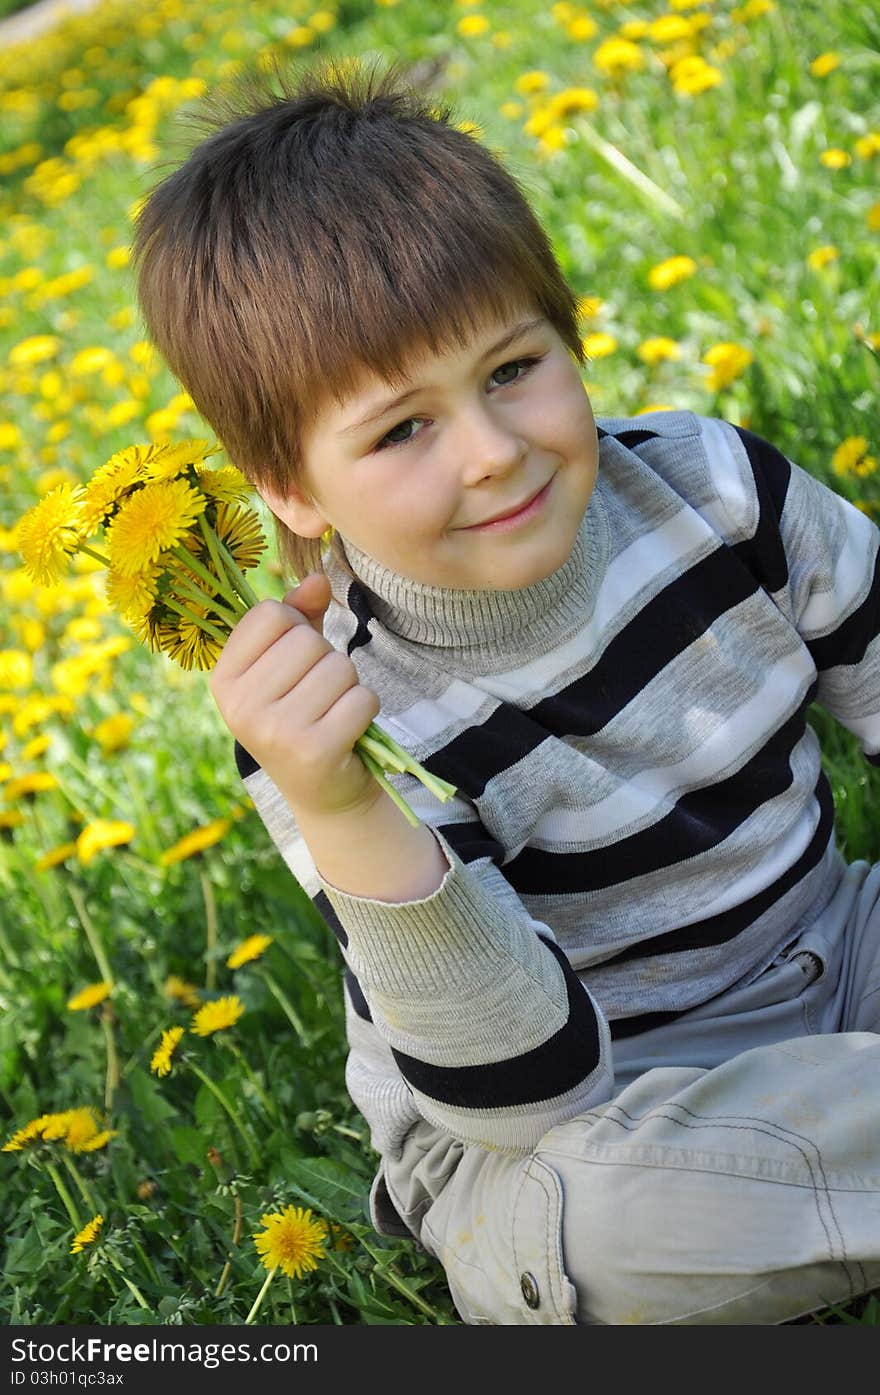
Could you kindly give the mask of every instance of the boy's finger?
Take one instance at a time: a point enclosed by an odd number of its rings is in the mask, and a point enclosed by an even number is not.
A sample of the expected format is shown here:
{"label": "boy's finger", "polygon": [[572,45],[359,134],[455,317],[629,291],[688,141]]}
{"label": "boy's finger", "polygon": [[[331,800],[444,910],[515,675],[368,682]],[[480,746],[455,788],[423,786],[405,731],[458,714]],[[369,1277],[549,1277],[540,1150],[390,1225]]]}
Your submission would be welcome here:
{"label": "boy's finger", "polygon": [[303,615],[317,632],[323,634],[323,617],[331,598],[330,580],[322,573],[313,572],[309,574],[294,588],[286,593],[283,599],[284,604],[297,610]]}

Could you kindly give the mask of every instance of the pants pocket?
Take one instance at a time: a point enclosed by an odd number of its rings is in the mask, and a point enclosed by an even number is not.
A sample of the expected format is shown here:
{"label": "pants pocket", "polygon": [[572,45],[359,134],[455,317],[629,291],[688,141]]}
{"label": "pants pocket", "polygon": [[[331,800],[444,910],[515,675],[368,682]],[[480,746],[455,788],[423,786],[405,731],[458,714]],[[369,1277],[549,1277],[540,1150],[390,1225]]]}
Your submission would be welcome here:
{"label": "pants pocket", "polygon": [[466,1149],[454,1175],[424,1217],[421,1234],[424,1245],[443,1265],[453,1302],[464,1323],[471,1325],[575,1325],[576,1293],[565,1272],[562,1247],[563,1189],[558,1175],[540,1156],[521,1157],[492,1153],[473,1147]]}
{"label": "pants pocket", "polygon": [[524,1167],[521,1182],[515,1198],[513,1222],[514,1263],[525,1310],[524,1322],[560,1325],[576,1325],[577,1294],[565,1271],[562,1238],[564,1195],[559,1175],[540,1157],[532,1155]]}

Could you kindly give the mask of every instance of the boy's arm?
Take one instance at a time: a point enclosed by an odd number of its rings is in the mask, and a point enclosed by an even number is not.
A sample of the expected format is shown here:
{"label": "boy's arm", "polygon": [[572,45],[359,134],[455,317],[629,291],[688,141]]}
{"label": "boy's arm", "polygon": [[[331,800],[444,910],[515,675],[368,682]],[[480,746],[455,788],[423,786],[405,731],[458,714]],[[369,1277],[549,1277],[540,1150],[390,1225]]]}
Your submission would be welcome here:
{"label": "boy's arm", "polygon": [[727,427],[735,433],[734,448],[745,453],[756,484],[759,512],[754,534],[771,590],[790,618],[813,658],[818,674],[815,700],[858,737],[868,762],[880,766],[880,531],[866,514],[790,460],[769,443],[743,428]]}
{"label": "boy's arm", "polygon": [[[532,918],[489,855],[464,863],[437,828],[411,829],[392,801],[387,801],[397,823],[383,813],[351,834],[358,845],[349,862],[344,837],[334,847],[332,825],[320,831],[327,870],[332,857],[339,882],[395,893],[420,889],[423,872],[429,890],[408,900],[368,896],[330,881],[309,848],[288,805],[271,779],[238,748],[237,757],[247,788],[276,846],[339,938],[347,966],[346,988],[359,1038],[375,1029],[388,1053],[389,1076],[358,1101],[376,1136],[385,1128],[388,1098],[402,1115],[407,1105],[463,1141],[505,1151],[528,1152],[551,1126],[611,1097],[612,1084],[610,1037],[606,1021],[559,948],[549,927]],[[475,842],[492,845],[472,806],[458,798],[443,806],[444,823],[474,823]],[[429,838],[444,864],[437,868],[433,853],[412,877],[405,868],[406,847],[427,850]],[[421,800],[397,778],[398,787],[414,808]]]}
{"label": "boy's arm", "polygon": [[323,816],[298,816],[297,825],[321,879],[347,895],[394,903],[420,900],[431,895],[440,887],[449,865],[435,837],[425,824],[411,825],[385,792],[377,786],[377,795],[371,806],[362,811]]}

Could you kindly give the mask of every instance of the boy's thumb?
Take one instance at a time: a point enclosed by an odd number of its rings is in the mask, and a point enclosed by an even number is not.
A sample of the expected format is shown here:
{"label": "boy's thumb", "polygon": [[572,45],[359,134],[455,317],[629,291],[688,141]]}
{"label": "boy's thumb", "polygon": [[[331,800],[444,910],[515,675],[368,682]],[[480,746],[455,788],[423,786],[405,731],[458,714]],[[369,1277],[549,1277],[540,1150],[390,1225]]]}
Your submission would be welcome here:
{"label": "boy's thumb", "polygon": [[323,634],[323,618],[331,598],[331,583],[325,574],[312,571],[297,586],[285,594],[284,603],[295,608],[303,614],[318,633]]}

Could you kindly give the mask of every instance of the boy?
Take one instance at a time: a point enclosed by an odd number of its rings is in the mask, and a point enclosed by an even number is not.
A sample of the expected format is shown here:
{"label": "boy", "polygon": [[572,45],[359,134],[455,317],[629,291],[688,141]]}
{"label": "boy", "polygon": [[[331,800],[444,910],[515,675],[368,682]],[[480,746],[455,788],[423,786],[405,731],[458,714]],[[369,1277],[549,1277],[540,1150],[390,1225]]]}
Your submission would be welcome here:
{"label": "boy", "polygon": [[[211,133],[153,193],[140,216],[135,249],[143,314],[158,348],[275,515],[283,552],[301,583],[280,602],[260,602],[236,627],[210,678],[245,784],[283,857],[337,933],[344,956],[349,1053],[346,1082],[381,1156],[370,1211],[380,1231],[412,1235],[443,1264],[456,1307],[466,1324],[781,1322],[880,1285],[880,867],[845,863],[834,845],[831,798],[806,710],[815,697],[861,738],[868,759],[880,764],[878,532],[867,518],[749,432],[681,411],[595,423],[578,368],[584,364],[573,296],[517,183],[484,148],[406,88],[393,66],[385,75],[312,70],[279,98],[257,88],[215,116]],[[393,780],[423,822],[412,828],[352,750],[373,719],[458,790],[443,806],[409,775]]]}

